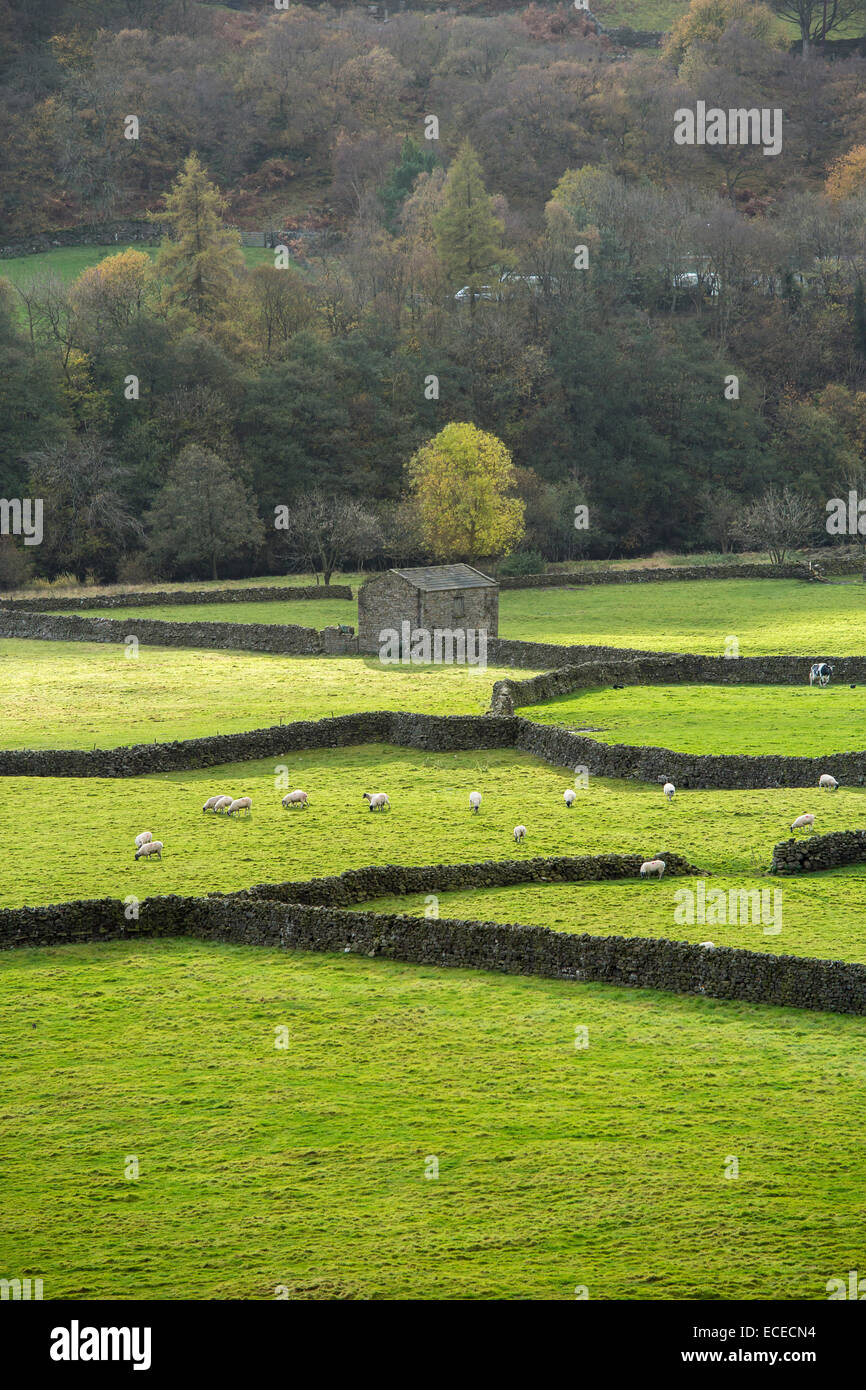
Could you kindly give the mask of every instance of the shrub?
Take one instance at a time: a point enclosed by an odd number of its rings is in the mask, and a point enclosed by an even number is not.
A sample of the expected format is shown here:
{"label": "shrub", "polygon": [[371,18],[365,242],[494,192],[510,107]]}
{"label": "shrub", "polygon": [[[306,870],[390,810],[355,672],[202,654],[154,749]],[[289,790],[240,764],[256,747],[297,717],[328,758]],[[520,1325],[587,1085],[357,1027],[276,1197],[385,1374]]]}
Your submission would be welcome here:
{"label": "shrub", "polygon": [[545,568],[545,561],[538,551],[525,551],[515,553],[505,558],[498,567],[498,573],[506,577],[536,574],[544,572]]}

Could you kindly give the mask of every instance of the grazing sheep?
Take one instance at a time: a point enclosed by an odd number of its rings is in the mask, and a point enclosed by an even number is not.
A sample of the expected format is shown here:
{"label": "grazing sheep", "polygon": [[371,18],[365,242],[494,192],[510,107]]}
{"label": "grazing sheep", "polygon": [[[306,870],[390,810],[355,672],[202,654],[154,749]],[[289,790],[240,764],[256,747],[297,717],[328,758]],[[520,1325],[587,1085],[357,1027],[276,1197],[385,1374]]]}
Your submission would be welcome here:
{"label": "grazing sheep", "polygon": [[210,810],[213,811],[216,809],[216,803],[221,801],[224,799],[219,795],[213,795],[204,804],[202,808],[203,812]]}
{"label": "grazing sheep", "polygon": [[640,876],[645,877],[656,875],[660,880],[666,868],[666,862],[658,858],[643,862],[640,867]]}
{"label": "grazing sheep", "polygon": [[800,816],[793,821],[790,828],[792,832],[797,829],[804,828],[812,828],[815,820],[815,815],[812,813],[807,813]]}
{"label": "grazing sheep", "polygon": [[705,941],[700,943],[699,942],[699,946],[709,949],[715,949],[715,944],[711,941]]}
{"label": "grazing sheep", "polygon": [[482,798],[480,793],[476,791],[469,793],[469,799],[473,813],[478,814]]}
{"label": "grazing sheep", "polygon": [[388,795],[382,792],[373,794],[364,793],[363,798],[369,802],[369,809],[371,812],[375,809],[382,810],[390,810],[390,803]]}
{"label": "grazing sheep", "polygon": [[670,801],[674,798],[676,791],[675,785],[670,782],[666,782],[663,787],[663,792],[666,799]]}
{"label": "grazing sheep", "polygon": [[565,802],[567,809],[570,809],[576,799],[576,792],[570,788],[563,793],[563,798]]}
{"label": "grazing sheep", "polygon": [[522,842],[526,834],[526,829],[524,825],[519,825],[514,828],[513,834],[515,842],[518,843]]}
{"label": "grazing sheep", "polygon": [[282,804],[284,808],[291,806],[300,806],[306,809],[308,805],[308,794],[302,790],[298,789],[286,794],[282,799]]}
{"label": "grazing sheep", "polygon": [[228,796],[224,795],[216,798],[212,810],[217,813],[224,812],[228,806],[232,804],[232,798]]}
{"label": "grazing sheep", "polygon": [[135,847],[139,848],[146,843],[152,841],[152,832],[146,830],[135,837]]}
{"label": "grazing sheep", "polygon": [[152,855],[156,855],[161,861],[161,857],[163,846],[163,842],[150,840],[141,845],[135,852],[135,860]]}
{"label": "grazing sheep", "polygon": [[251,814],[251,799],[248,795],[231,801],[225,812],[226,815],[231,815],[246,809],[247,815]]}
{"label": "grazing sheep", "polygon": [[832,775],[824,773],[819,778],[819,788],[828,789],[832,791],[836,791],[839,785],[836,779]]}

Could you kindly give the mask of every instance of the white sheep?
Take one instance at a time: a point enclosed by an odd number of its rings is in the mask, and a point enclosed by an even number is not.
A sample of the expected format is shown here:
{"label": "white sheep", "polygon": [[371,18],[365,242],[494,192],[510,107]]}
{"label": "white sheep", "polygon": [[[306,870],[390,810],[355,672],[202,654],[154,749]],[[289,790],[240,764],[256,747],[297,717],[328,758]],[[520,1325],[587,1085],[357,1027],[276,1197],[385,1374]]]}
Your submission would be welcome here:
{"label": "white sheep", "polygon": [[676,791],[675,785],[670,782],[666,782],[663,787],[663,792],[666,799],[670,801],[674,798]]}
{"label": "white sheep", "polygon": [[306,809],[308,805],[308,795],[304,790],[297,789],[286,794],[282,799],[282,804],[284,808],[291,806],[300,806]]}
{"label": "white sheep", "polygon": [[212,810],[217,813],[224,812],[228,806],[232,803],[233,798],[229,796],[224,795],[216,798]]}
{"label": "white sheep", "polygon": [[819,788],[828,789],[832,791],[836,791],[839,785],[836,779],[832,775],[824,773],[819,778]]}
{"label": "white sheep", "polygon": [[793,821],[790,828],[792,832],[795,830],[803,828],[812,828],[815,820],[815,815],[812,813],[807,813],[800,816]]}
{"label": "white sheep", "polygon": [[374,794],[364,793],[363,798],[369,802],[369,809],[371,812],[375,809],[382,810],[390,810],[390,802],[387,794],[379,792]]}
{"label": "white sheep", "polygon": [[144,831],[135,837],[135,847],[139,848],[144,844],[151,841],[153,837],[151,831]]}
{"label": "white sheep", "polygon": [[705,941],[697,944],[701,947],[708,949],[715,949],[715,944],[711,941]]}
{"label": "white sheep", "polygon": [[573,804],[576,799],[576,792],[570,788],[563,793],[563,798],[565,802],[567,809],[571,809]]}
{"label": "white sheep", "polygon": [[251,799],[248,795],[231,801],[225,812],[226,815],[232,815],[244,810],[246,810],[247,814],[251,814]]}
{"label": "white sheep", "polygon": [[135,861],[142,857],[148,857],[155,854],[161,861],[161,857],[163,846],[163,842],[151,840],[142,844],[135,852]]}
{"label": "white sheep", "polygon": [[641,877],[648,877],[656,874],[660,880],[666,868],[666,862],[657,858],[642,863],[639,871]]}
{"label": "white sheep", "polygon": [[219,795],[213,795],[204,804],[202,808],[203,812],[210,810],[213,811],[216,809],[216,803],[221,801],[224,799]]}
{"label": "white sheep", "polygon": [[519,843],[524,840],[526,833],[526,827],[523,825],[519,825],[514,828],[513,834],[515,842]]}
{"label": "white sheep", "polygon": [[481,795],[478,791],[474,791],[469,794],[469,799],[473,813],[477,814],[479,811],[482,799]]}

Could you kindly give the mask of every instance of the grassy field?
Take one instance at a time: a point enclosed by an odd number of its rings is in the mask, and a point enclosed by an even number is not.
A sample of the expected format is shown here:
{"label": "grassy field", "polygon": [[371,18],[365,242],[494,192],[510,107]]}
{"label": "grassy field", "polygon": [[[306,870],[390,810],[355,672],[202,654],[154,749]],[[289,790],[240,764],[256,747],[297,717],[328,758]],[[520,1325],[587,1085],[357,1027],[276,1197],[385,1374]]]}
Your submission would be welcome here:
{"label": "grassy field", "polygon": [[[674,896],[683,887],[698,892],[693,879],[665,879],[651,886],[636,879],[610,883],[540,884],[446,892],[439,895],[439,916],[484,921],[528,924],[576,934],[654,937],[697,943],[711,939],[716,946],[866,962],[866,867],[856,866],[832,874],[775,879],[744,875],[714,875],[704,881],[705,895],[720,889],[728,895],[724,922],[707,922],[705,913],[721,900],[706,899],[704,921],[686,922],[675,915],[684,900]],[[426,896],[417,894],[376,899],[357,909],[425,916]],[[731,891],[768,891],[765,916],[743,909],[741,921],[729,909]]]}
{"label": "grassy field", "polygon": [[800,653],[814,660],[817,656],[859,654],[863,649],[863,635],[866,624],[866,586],[858,582],[818,585],[795,581],[738,580],[675,581],[628,586],[596,586],[590,589],[515,590],[502,593],[500,600],[500,635],[542,642],[609,645],[639,649],[724,654],[728,636],[737,636],[740,656],[779,653]]}
{"label": "grassy field", "polygon": [[[779,653],[800,653],[811,661],[819,656],[856,654],[863,650],[863,633],[866,626],[866,585],[855,581],[822,585],[780,580],[659,581],[644,585],[502,591],[500,598],[500,635],[507,638],[564,644],[590,644],[723,655],[730,635],[738,639],[740,656]],[[318,627],[337,622],[356,625],[356,602],[326,600],[313,603],[266,602],[245,604],[156,607],[107,612],[103,615],[194,621],[292,622]]]}
{"label": "grassy field", "polygon": [[[9,279],[11,283],[23,285],[50,272],[66,283],[71,283],[84,271],[110,256],[130,248],[120,241],[116,246],[92,245],[58,248],[48,251],[24,256],[7,258],[0,261],[0,276]],[[266,248],[241,248],[248,268],[263,264],[273,264],[273,251]],[[133,242],[133,249],[142,250],[155,259],[158,248]]]}
{"label": "grassy field", "polygon": [[308,601],[301,599],[197,604],[171,604],[100,610],[77,610],[83,617],[101,616],[118,619],[146,619],[177,622],[224,622],[297,625],[319,629],[344,623],[357,628],[357,600],[325,599]]}
{"label": "grassy field", "polygon": [[489,706],[493,680],[511,674],[506,669],[457,666],[413,667],[383,666],[369,658],[300,658],[254,653],[140,647],[137,659],[127,659],[123,645],[7,639],[0,642],[0,682],[3,692],[3,718],[0,724],[0,747],[113,747],[123,744],[182,739],[365,710],[406,709],[427,713],[481,713]]}
{"label": "grassy field", "polygon": [[[866,960],[866,868],[809,878],[807,889],[763,877],[775,842],[787,837],[793,817],[813,807],[819,832],[866,825],[866,790],[843,789],[833,795],[792,789],[737,792],[685,791],[669,806],[656,785],[593,779],[570,812],[561,799],[570,774],[509,750],[442,754],[372,745],[287,755],[287,782],[309,792],[308,811],[284,811],[273,760],[133,779],[0,778],[0,906],[34,905],[78,898],[191,894],[235,890],[260,882],[319,876],[373,863],[429,864],[561,854],[680,852],[727,887],[782,887],[793,914],[780,935],[765,935],[759,926],[725,942],[784,952]],[[675,921],[673,893],[681,881],[664,880],[568,889],[575,897],[560,899],[568,929],[690,937]],[[236,821],[201,813],[209,794],[251,795],[253,815]],[[526,889],[513,889],[496,900],[505,920],[534,922]],[[145,828],[166,844],[163,862],[133,859],[132,839]],[[387,815],[370,814],[361,798],[364,790],[388,790],[394,809]],[[484,797],[480,816],[470,814],[467,794],[477,787]],[[527,825],[527,841],[516,847],[511,833],[518,822]],[[698,939],[717,938],[705,929]]]}
{"label": "grassy field", "polygon": [[[17,951],[0,959],[7,1005],[0,1021],[0,1046],[16,1063],[8,1072],[3,1104],[0,1240],[4,1273],[42,1276],[45,1298],[273,1298],[281,1285],[295,1298],[573,1298],[579,1284],[597,1299],[826,1299],[826,1282],[864,1264],[862,1156],[866,1135],[862,1080],[866,1020],[617,989],[333,957],[176,941]],[[588,1027],[589,1047],[575,1049],[575,1025]],[[288,1027],[288,1048],[275,1048],[275,1028]],[[138,1180],[123,1177],[131,1155],[139,1161]],[[724,1177],[729,1154],[738,1158],[738,1178]]]}
{"label": "grassy field", "polygon": [[824,689],[804,687],[640,686],[586,690],[547,703],[520,708],[519,713],[537,722],[560,725],[575,730],[592,729],[591,737],[607,744],[653,745],[695,754],[777,754],[815,756],[866,748],[866,686],[830,686]]}

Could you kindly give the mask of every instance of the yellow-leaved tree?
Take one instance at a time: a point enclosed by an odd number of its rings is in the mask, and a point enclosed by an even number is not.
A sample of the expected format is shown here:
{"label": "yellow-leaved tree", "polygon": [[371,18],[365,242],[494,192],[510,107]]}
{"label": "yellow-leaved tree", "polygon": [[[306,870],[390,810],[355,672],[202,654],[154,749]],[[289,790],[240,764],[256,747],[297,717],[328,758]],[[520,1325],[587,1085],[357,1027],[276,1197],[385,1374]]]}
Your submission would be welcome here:
{"label": "yellow-leaved tree", "polygon": [[498,438],[468,423],[450,423],[416,452],[407,466],[413,499],[419,513],[424,540],[439,560],[466,560],[509,553],[524,534],[524,503],[508,494],[516,479],[510,452]]}
{"label": "yellow-leaved tree", "polygon": [[866,145],[855,146],[831,165],[825,185],[826,194],[835,202],[856,196],[866,190]]}

